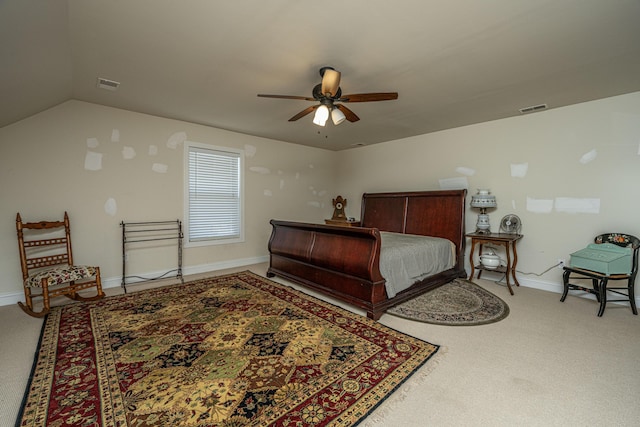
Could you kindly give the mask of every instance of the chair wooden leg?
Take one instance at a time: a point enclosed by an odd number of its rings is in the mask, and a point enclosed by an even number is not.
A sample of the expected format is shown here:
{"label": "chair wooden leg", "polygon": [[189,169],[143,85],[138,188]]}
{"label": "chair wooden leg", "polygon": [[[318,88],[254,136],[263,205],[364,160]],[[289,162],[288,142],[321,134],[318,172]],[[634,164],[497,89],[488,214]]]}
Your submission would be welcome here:
{"label": "chair wooden leg", "polygon": [[[63,294],[63,296],[64,296],[70,299],[75,300],[77,301],[79,296],[77,292],[76,293],[75,290],[72,292]],[[73,281],[71,282],[69,282],[69,287],[74,288],[75,282]]]}
{"label": "chair wooden leg", "polygon": [[33,299],[32,295],[31,288],[25,286],[24,288],[25,296],[25,305],[28,307],[33,308]]}
{"label": "chair wooden leg", "polygon": [[95,267],[96,273],[96,284],[97,294],[99,298],[104,298],[105,294],[102,288],[100,268],[99,267]]}
{"label": "chair wooden leg", "polygon": [[635,284],[633,279],[629,279],[628,284],[628,293],[632,310],[632,311],[634,315],[638,315],[638,311],[636,305],[634,287],[635,289]]}
{"label": "chair wooden leg", "polygon": [[64,294],[64,296],[75,301],[78,301],[79,299],[79,294],[75,292],[74,293]]}
{"label": "chair wooden leg", "polygon": [[81,300],[90,301],[98,300],[104,298],[106,294],[104,292],[102,288],[101,281],[100,269],[99,267],[95,267],[96,272],[95,275],[95,280],[96,290],[97,294],[95,296],[86,298],[80,296]]}
{"label": "chair wooden leg", "polygon": [[50,300],[48,288],[48,283],[47,279],[43,279],[41,284],[43,295],[43,310],[46,310],[47,314],[50,310]]}
{"label": "chair wooden leg", "polygon": [[96,291],[97,291],[96,295],[89,297],[82,297],[79,293],[75,292],[72,294],[65,295],[73,300],[86,302],[87,301],[93,301],[101,299],[105,297],[105,293],[102,289],[101,283],[101,279],[99,267],[96,267],[95,283]]}
{"label": "chair wooden leg", "polygon": [[566,270],[565,270],[563,274],[563,292],[560,301],[564,302],[568,294],[569,288],[569,281],[570,271]]}
{"label": "chair wooden leg", "polygon": [[18,304],[22,310],[33,317],[41,318],[47,315],[50,311],[50,304],[48,292],[48,284],[45,279],[43,279],[42,286],[43,308],[39,311],[34,311],[33,298],[31,293],[31,289],[25,287],[25,304],[18,302]]}
{"label": "chair wooden leg", "polygon": [[595,292],[595,295],[598,302],[601,302],[601,294],[600,287],[598,283],[598,279],[592,279],[592,285]]}
{"label": "chair wooden leg", "polygon": [[607,284],[607,277],[603,278],[600,284],[599,289],[600,298],[599,299],[600,303],[600,307],[598,313],[598,317],[602,317],[604,313],[606,305],[607,299],[607,292],[606,288]]}

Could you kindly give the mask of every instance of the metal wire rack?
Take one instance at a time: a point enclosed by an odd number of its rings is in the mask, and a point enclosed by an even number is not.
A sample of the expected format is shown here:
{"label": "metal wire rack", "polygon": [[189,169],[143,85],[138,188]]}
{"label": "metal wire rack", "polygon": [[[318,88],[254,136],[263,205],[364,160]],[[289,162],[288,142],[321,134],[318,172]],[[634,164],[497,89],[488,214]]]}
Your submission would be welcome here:
{"label": "metal wire rack", "polygon": [[[131,279],[135,278],[144,281],[150,281],[173,277],[180,279],[181,283],[184,283],[182,271],[182,247],[183,239],[182,222],[179,220],[163,221],[129,222],[122,221],[120,225],[122,232],[122,280],[121,285],[125,293],[127,292],[127,279]],[[139,249],[150,250],[157,246],[155,242],[167,241],[170,245],[173,240],[177,246],[177,268],[169,270],[157,276],[152,277],[148,277],[136,275],[127,275],[128,250],[134,248]],[[173,273],[173,276],[168,276]]]}

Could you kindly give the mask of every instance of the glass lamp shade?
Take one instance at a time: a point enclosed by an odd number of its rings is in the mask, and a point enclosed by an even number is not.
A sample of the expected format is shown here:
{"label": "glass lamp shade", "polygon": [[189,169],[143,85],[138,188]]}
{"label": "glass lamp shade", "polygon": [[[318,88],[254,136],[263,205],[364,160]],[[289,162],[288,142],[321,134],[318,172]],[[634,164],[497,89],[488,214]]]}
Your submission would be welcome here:
{"label": "glass lamp shade", "polygon": [[329,110],[327,106],[326,105],[322,105],[317,108],[314,116],[313,123],[320,126],[325,126],[327,119],[328,121],[329,115]]}
{"label": "glass lamp shade", "polygon": [[470,206],[474,208],[486,209],[487,208],[493,208],[497,207],[496,199],[495,195],[491,195],[489,190],[478,190],[478,193],[472,196]]}
{"label": "glass lamp shade", "polygon": [[336,109],[335,106],[331,112],[331,117],[334,124],[334,125],[338,125],[343,122],[346,118],[343,112],[337,108]]}

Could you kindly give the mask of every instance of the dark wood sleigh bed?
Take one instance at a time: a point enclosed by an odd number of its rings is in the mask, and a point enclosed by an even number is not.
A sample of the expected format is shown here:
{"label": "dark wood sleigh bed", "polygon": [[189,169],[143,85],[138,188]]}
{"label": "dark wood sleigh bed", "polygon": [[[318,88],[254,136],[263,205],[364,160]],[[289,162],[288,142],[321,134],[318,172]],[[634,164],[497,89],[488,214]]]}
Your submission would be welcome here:
{"label": "dark wood sleigh bed", "polygon": [[[271,220],[272,232],[269,242],[270,264],[267,273],[268,277],[279,276],[336,298],[365,310],[368,317],[377,320],[389,308],[457,278],[466,277],[464,266],[465,228],[465,206],[466,190],[403,192],[393,193],[365,193],[362,198],[361,217],[361,227],[349,227]],[[455,263],[453,267],[419,281],[392,298],[388,298],[385,286],[385,278],[380,274],[381,231],[446,238],[455,244]]]}

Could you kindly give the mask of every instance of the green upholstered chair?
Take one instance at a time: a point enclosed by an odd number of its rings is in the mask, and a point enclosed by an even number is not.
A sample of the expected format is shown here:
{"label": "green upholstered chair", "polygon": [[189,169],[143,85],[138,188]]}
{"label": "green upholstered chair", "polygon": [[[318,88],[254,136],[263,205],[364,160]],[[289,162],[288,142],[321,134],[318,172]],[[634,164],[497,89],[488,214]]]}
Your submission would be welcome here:
{"label": "green upholstered chair", "polygon": [[[637,315],[637,311],[634,288],[635,284],[635,280],[638,270],[638,254],[640,246],[640,241],[637,237],[623,233],[606,233],[598,236],[593,240],[597,244],[609,243],[621,247],[630,248],[632,252],[631,257],[631,271],[627,274],[608,274],[583,268],[572,267],[568,266],[564,267],[563,280],[564,289],[560,301],[564,302],[568,294],[569,290],[578,290],[594,294],[600,305],[598,316],[601,317],[604,313],[607,302],[625,301],[629,302],[634,315]],[[592,288],[587,288],[571,282],[580,279],[592,280]],[[626,281],[626,286],[613,287],[609,286],[609,281]],[[624,300],[614,296],[619,299],[608,299],[608,293],[624,297]]]}

